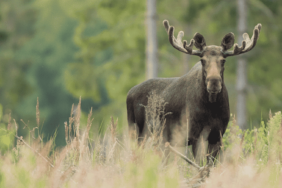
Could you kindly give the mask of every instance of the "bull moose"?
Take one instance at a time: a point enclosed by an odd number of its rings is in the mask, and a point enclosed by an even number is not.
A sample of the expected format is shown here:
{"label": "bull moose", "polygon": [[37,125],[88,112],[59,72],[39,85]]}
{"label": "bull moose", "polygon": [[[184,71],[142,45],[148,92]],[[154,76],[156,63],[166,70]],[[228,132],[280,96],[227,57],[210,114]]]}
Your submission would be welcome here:
{"label": "bull moose", "polygon": [[[165,112],[172,112],[166,116],[166,123],[164,133],[168,142],[172,141],[175,127],[188,124],[189,130],[188,138],[189,142],[185,144],[192,145],[193,156],[197,157],[197,149],[201,139],[206,143],[207,151],[215,157],[220,150],[221,143],[220,140],[226,129],[230,118],[230,112],[228,94],[224,81],[224,69],[225,59],[230,56],[234,56],[248,52],[254,48],[258,39],[261,28],[261,24],[256,25],[253,31],[253,35],[251,39],[247,33],[242,34],[244,39],[240,47],[234,43],[234,34],[230,32],[224,36],[220,46],[212,45],[207,46],[204,38],[201,34],[196,33],[188,45],[186,40],[182,41],[184,34],[183,30],[179,32],[177,38],[174,37],[174,27],[170,26],[168,21],[164,19],[163,24],[168,34],[171,45],[179,51],[187,54],[199,56],[201,59],[189,72],[181,77],[173,78],[158,78],[150,79],[130,89],[127,96],[127,114],[129,127],[136,124],[139,130],[138,136],[140,137],[146,134],[144,130],[145,122],[145,110],[144,106],[148,104],[148,96],[153,91],[164,99],[167,103],[165,107]],[[192,50],[194,45],[198,50]],[[228,50],[234,46],[232,51]]]}

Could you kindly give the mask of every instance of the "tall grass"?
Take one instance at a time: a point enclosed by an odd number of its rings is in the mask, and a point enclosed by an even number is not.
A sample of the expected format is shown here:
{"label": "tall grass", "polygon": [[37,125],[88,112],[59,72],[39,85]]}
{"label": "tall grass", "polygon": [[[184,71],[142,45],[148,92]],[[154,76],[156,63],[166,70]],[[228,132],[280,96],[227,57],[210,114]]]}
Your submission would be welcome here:
{"label": "tall grass", "polygon": [[[44,144],[39,134],[32,136],[30,142],[16,134],[18,126],[14,120],[13,124],[10,117],[2,118],[1,123],[7,126],[1,128],[0,147],[1,151],[0,170],[0,187],[34,187],[38,188],[45,187],[106,187],[140,188],[171,187],[253,187],[282,187],[281,167],[282,151],[281,147],[282,137],[282,118],[281,111],[270,115],[269,122],[261,122],[261,127],[243,132],[238,128],[234,115],[223,138],[222,154],[211,169],[210,176],[200,184],[188,182],[199,172],[175,154],[165,155],[166,149],[160,145],[161,134],[164,129],[158,125],[165,125],[165,119],[160,119],[155,123],[154,118],[154,113],[165,118],[164,110],[165,102],[153,103],[158,111],[154,111],[151,106],[146,106],[147,117],[152,116],[146,120],[151,126],[149,135],[138,145],[138,138],[131,139],[127,132],[117,135],[118,120],[110,119],[107,131],[104,135],[99,135],[93,138],[89,137],[93,118],[91,109],[89,113],[86,126],[83,130],[80,123],[81,115],[81,100],[76,109],[72,108],[69,121],[65,123],[65,137],[67,144],[64,148],[54,150],[53,140]],[[39,128],[40,122],[39,103],[36,108],[37,127]],[[16,136],[17,142],[12,142]],[[156,100],[152,98],[152,103]],[[187,156],[192,160],[191,156]]]}

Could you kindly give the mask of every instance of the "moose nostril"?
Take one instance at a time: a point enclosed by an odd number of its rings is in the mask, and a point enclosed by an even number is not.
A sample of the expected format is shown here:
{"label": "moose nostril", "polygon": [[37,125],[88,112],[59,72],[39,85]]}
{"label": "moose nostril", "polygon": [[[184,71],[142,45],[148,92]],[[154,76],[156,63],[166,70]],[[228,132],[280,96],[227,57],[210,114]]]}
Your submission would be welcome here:
{"label": "moose nostril", "polygon": [[222,81],[223,80],[219,77],[210,77],[206,79],[207,82],[211,82],[211,83],[215,84]]}
{"label": "moose nostril", "polygon": [[213,79],[212,81],[214,84],[222,81],[221,80],[220,78],[216,79]]}

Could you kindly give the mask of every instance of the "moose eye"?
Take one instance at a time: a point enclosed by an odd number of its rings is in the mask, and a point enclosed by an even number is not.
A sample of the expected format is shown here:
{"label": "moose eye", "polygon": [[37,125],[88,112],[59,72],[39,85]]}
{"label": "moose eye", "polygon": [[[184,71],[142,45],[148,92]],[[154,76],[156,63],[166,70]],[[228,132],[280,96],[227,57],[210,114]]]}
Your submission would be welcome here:
{"label": "moose eye", "polygon": [[224,66],[225,62],[225,60],[222,60],[220,61],[222,66]]}

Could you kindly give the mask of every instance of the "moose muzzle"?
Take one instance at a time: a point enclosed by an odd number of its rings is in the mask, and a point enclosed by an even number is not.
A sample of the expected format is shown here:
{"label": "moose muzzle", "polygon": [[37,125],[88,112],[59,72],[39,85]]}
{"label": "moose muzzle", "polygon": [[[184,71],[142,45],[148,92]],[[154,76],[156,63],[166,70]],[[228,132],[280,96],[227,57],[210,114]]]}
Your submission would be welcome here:
{"label": "moose muzzle", "polygon": [[221,92],[222,88],[222,80],[220,76],[210,76],[209,78],[208,76],[206,80],[207,90],[209,94],[209,100],[211,103],[216,102],[217,94]]}

